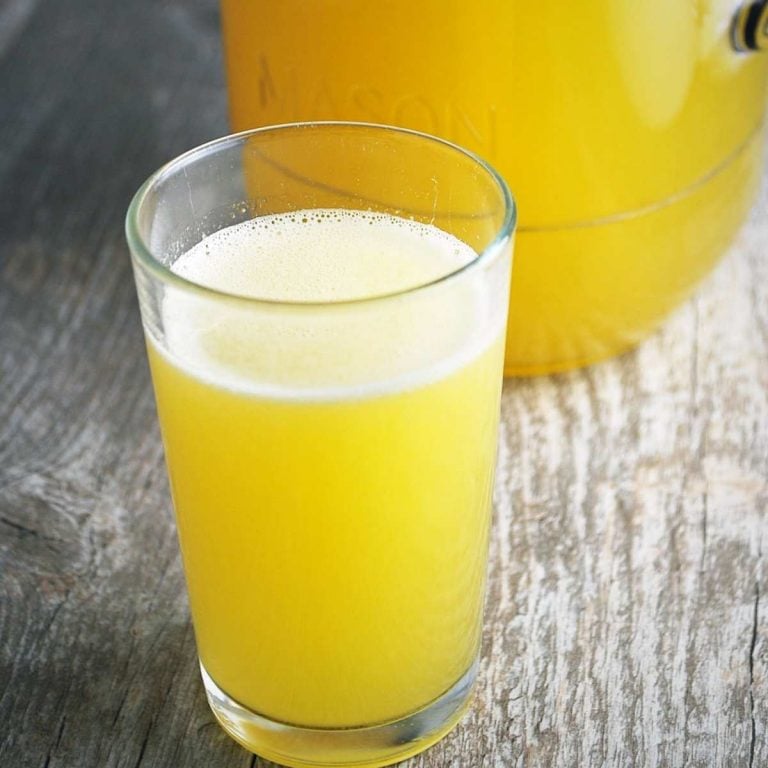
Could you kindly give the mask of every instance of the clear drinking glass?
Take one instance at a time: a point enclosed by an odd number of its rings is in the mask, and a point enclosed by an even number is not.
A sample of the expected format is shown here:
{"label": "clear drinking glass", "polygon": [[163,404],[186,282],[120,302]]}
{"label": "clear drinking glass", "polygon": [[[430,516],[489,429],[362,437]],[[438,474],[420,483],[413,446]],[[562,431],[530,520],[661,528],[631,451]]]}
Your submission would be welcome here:
{"label": "clear drinking glass", "polygon": [[449,143],[412,131],[361,124],[290,124],[229,136],[192,150],[163,167],[142,186],[128,209],[127,227],[171,486],[204,685],[213,712],[226,731],[248,749],[284,765],[385,765],[421,751],[451,730],[467,706],[477,671],[515,210],[505,182],[481,159]]}

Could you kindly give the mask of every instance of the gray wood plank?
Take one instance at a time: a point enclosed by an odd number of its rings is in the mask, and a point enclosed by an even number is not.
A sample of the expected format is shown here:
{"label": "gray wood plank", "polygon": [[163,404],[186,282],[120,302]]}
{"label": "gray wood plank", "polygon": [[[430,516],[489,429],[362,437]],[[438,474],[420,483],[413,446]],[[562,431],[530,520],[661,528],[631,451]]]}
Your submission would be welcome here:
{"label": "gray wood plank", "polygon": [[6,48],[10,47],[31,16],[37,5],[38,0],[5,0],[4,4],[0,6],[0,56]]}
{"label": "gray wood plank", "polygon": [[[8,0],[0,6],[0,765],[16,768],[159,768],[167,766],[263,766],[222,734],[206,707],[198,673],[122,222],[129,198],[149,171],[176,153],[227,130],[216,9],[214,1]],[[768,198],[765,192],[732,251],[699,293],[636,352],[585,371],[505,384],[483,664],[478,694],[470,714],[442,744],[406,763],[413,768],[523,766],[768,766],[768,575],[765,558],[768,494]]]}
{"label": "gray wood plank", "polygon": [[[766,624],[758,602],[766,587],[762,548],[765,537],[768,464],[768,405],[765,337],[749,297],[754,285],[764,285],[765,221],[757,215],[736,249],[699,294],[656,337],[622,360],[554,379],[509,384],[506,389],[497,511],[499,596],[492,625],[516,628],[507,651],[503,633],[495,637],[491,685],[520,695],[505,702],[520,732],[508,765],[764,765],[766,758],[764,726]],[[503,580],[519,573],[512,590]]]}
{"label": "gray wood plank", "polygon": [[[250,760],[214,726],[200,688],[179,563],[122,223],[128,200],[148,172],[175,153],[226,130],[215,4],[82,3],[41,2],[0,55],[0,104],[11,120],[0,120],[0,241],[2,354],[0,526],[0,766],[80,766],[189,765],[197,761],[247,764]],[[163,59],[152,53],[163,50],[174,52]]]}

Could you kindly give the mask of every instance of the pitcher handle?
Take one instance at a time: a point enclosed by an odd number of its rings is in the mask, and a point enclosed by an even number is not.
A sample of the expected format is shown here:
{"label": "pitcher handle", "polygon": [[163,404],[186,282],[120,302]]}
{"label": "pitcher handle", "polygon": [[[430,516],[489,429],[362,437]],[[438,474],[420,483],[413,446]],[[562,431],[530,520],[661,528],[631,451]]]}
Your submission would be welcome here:
{"label": "pitcher handle", "polygon": [[768,0],[755,0],[743,4],[734,16],[731,28],[731,41],[735,50],[741,52],[750,52],[768,50]]}

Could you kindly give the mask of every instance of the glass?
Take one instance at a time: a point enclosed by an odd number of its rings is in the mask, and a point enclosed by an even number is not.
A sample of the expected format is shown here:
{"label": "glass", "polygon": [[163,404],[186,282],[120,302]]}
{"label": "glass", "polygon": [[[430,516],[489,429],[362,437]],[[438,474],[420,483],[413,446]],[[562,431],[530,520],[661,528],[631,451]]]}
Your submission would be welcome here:
{"label": "glass", "polygon": [[428,0],[348,3],[335,0],[221,0],[232,128],[238,130],[291,120],[364,120],[392,123],[442,136],[483,155],[506,177],[513,180],[520,211],[507,337],[506,370],[509,375],[530,375],[579,366],[621,352],[647,336],[715,264],[731,240],[753,201],[761,171],[768,55],[737,53],[729,37],[739,0],[580,0],[577,12],[567,12],[561,0]]}
{"label": "glass", "polygon": [[[128,210],[127,229],[172,491],[204,686],[215,716],[227,732],[248,749],[284,765],[384,765],[418,753],[453,728],[468,704],[477,671],[515,210],[505,182],[480,158],[441,140],[407,130],[359,124],[290,124],[231,136],[194,149],[159,170],[140,189]],[[269,280],[246,293],[203,286],[181,275],[193,252],[201,255],[200,268],[212,269],[217,232],[246,223],[282,243],[280,225],[309,233],[309,253],[278,245],[278,265],[293,264],[302,293],[289,299],[271,294]],[[464,258],[416,280],[392,273],[399,251],[375,255],[391,230],[426,233]],[[347,248],[351,255],[330,287],[351,280],[352,294],[330,297],[317,287],[316,256],[325,226],[337,234],[330,258]],[[405,274],[428,260],[422,245],[398,267]],[[350,220],[364,244],[346,248]]]}

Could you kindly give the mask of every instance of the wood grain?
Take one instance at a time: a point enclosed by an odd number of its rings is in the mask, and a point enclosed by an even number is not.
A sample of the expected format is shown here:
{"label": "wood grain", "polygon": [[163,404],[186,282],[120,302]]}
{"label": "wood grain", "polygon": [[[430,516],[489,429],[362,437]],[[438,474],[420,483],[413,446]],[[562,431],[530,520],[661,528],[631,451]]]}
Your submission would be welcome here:
{"label": "wood grain", "polygon": [[[7,0],[0,5],[0,765],[12,768],[141,768],[268,766],[235,746],[215,725],[205,703],[198,674],[122,222],[130,196],[150,170],[183,149],[226,131],[217,10],[213,1]],[[768,766],[768,571],[766,567],[768,484],[768,202],[765,191],[733,249],[695,298],[637,351],[585,371],[505,384],[483,664],[478,695],[470,714],[442,744],[407,763],[409,767],[732,766]]]}

